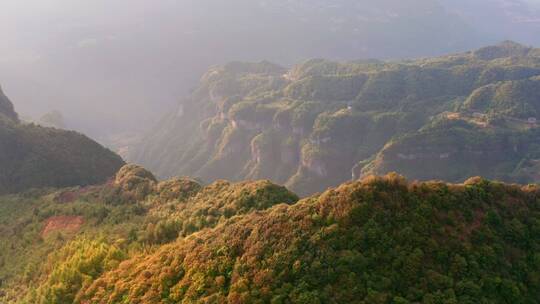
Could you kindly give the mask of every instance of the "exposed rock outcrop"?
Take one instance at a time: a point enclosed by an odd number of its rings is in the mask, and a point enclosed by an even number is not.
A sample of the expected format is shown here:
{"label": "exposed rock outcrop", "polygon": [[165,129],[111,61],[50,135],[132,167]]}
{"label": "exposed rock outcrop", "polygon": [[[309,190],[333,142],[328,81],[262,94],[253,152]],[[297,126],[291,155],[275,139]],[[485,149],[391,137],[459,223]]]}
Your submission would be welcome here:
{"label": "exposed rock outcrop", "polygon": [[[413,178],[461,181],[473,174],[514,181],[517,176],[514,171],[527,154],[540,152],[536,145],[513,142],[508,134],[535,142],[540,112],[540,51],[511,42],[504,43],[475,51],[443,57],[397,62],[365,61],[344,63],[321,60],[310,60],[289,70],[267,63],[235,63],[211,69],[203,78],[198,89],[183,102],[185,113],[181,120],[171,119],[156,135],[148,138],[133,160],[146,165],[163,177],[178,175],[198,176],[207,181],[226,179],[267,178],[286,185],[298,193],[308,194],[372,172],[381,173],[396,171]],[[458,160],[465,160],[466,168],[451,165]],[[447,130],[454,134],[450,137],[442,131]]]}

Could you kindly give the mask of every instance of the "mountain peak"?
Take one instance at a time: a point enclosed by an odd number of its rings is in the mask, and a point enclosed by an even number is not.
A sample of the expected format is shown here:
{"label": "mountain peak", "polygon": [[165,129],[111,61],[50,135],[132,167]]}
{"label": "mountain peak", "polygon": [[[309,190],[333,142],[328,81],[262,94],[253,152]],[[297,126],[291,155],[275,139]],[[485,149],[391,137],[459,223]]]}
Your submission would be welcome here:
{"label": "mountain peak", "polygon": [[479,49],[474,52],[474,55],[478,58],[482,60],[492,60],[506,57],[525,56],[531,49],[531,48],[516,42],[507,40],[496,45],[484,47]]}
{"label": "mountain peak", "polygon": [[10,100],[5,95],[2,90],[1,85],[0,88],[0,116],[4,116],[12,120],[18,121],[18,116],[14,109],[14,107]]}

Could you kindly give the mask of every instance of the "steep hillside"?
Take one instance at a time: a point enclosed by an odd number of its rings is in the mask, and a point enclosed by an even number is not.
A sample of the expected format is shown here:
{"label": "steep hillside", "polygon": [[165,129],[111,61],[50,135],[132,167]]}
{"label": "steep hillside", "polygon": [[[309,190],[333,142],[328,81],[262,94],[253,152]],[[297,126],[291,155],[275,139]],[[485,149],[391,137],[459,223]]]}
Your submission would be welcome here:
{"label": "steep hillside", "polygon": [[234,184],[222,181],[204,187],[186,177],[157,183],[151,173],[139,167],[127,165],[108,185],[0,197],[0,258],[2,262],[0,300],[4,303],[354,303],[538,303],[540,291],[540,199],[540,189],[536,186],[508,185],[475,177],[458,186],[439,182],[411,183],[396,175],[353,182],[297,202],[296,196],[283,188],[264,181]]}
{"label": "steep hillside", "polygon": [[133,258],[106,273],[80,293],[76,299],[83,303],[341,303],[538,303],[540,267],[538,254],[540,235],[538,188],[521,188],[474,179],[463,185],[447,185],[440,183],[410,184],[395,175],[348,184],[290,206],[280,205],[264,212],[254,213],[163,247],[154,253]]}
{"label": "steep hillside", "polygon": [[473,92],[458,108],[456,112],[442,113],[429,124],[417,132],[405,135],[389,142],[381,151],[370,165],[363,168],[363,173],[382,174],[393,171],[397,171],[411,178],[424,179],[436,178],[450,180],[459,180],[465,177],[478,175],[499,180],[526,182],[539,182],[538,165],[540,158],[540,131],[536,120],[540,113],[540,76],[527,79],[499,82],[481,87]]}
{"label": "steep hillside", "polygon": [[206,186],[187,178],[177,178],[158,183],[152,174],[140,167],[130,165],[122,168],[109,183],[97,186],[26,192],[18,195],[0,196],[0,289],[0,303],[73,303],[75,296],[80,288],[90,283],[102,273],[117,267],[120,262],[134,255],[153,252],[160,246],[203,229],[216,226],[235,216],[269,208],[280,203],[293,204],[299,199],[284,188],[265,181],[233,183],[222,181]]}
{"label": "steep hillside", "polygon": [[85,136],[75,132],[42,127],[31,124],[24,124],[18,120],[12,104],[0,91],[0,193],[11,193],[25,190],[36,187],[62,187],[80,185],[86,185],[104,182],[118,170],[123,164],[123,160],[117,155]]}
{"label": "steep hillside", "polygon": [[2,119],[2,116],[7,119],[13,120],[17,120],[18,119],[17,115],[14,110],[13,104],[11,102],[3,92],[0,86],[0,119]]}
{"label": "steep hillside", "polygon": [[288,70],[267,62],[255,63],[233,63],[211,69],[201,80],[199,87],[179,105],[177,112],[169,114],[130,155],[130,160],[146,165],[160,176],[168,177],[180,174],[195,176],[208,181],[222,178],[235,180],[267,178],[286,185],[302,195],[320,191],[348,180],[372,173],[382,174],[396,170],[410,178],[429,179],[437,178],[457,182],[478,175],[512,181],[533,182],[540,180],[531,167],[536,163],[538,140],[536,136],[539,116],[540,50],[508,41],[467,53],[409,61],[385,62],[372,60],[342,63],[323,60],[311,60]]}

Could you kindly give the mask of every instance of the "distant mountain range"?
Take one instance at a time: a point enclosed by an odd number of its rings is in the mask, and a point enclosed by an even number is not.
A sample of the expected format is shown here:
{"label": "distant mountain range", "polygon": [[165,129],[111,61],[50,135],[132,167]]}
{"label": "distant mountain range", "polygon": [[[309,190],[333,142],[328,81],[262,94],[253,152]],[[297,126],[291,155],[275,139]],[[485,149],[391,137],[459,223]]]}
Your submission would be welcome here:
{"label": "distant mountain range", "polygon": [[162,177],[181,175],[197,176],[207,181],[225,178],[236,180],[266,178],[285,184],[299,194],[309,194],[368,174],[383,174],[394,171],[413,179],[439,179],[456,182],[478,175],[511,182],[539,182],[540,177],[537,173],[540,160],[540,50],[511,42],[505,42],[466,53],[416,60],[392,62],[375,61],[337,62],[322,60],[311,60],[288,69],[267,62],[255,63],[234,62],[208,71],[193,94],[180,103],[177,111],[168,115],[131,154],[130,160],[143,164]]}
{"label": "distant mountain range", "polygon": [[[0,19],[6,24],[0,31],[4,38],[0,43],[0,80],[18,102],[18,108],[21,115],[37,118],[55,108],[63,113],[69,126],[115,147],[117,135],[112,140],[109,135],[145,131],[196,84],[200,77],[209,66],[235,60],[248,61],[268,60],[287,66],[313,58],[325,58],[336,60],[414,58],[460,52],[511,38],[525,44],[540,45],[540,34],[537,21],[540,15],[532,2],[489,0],[462,1],[458,0],[386,0],[380,1],[358,0],[295,0],[259,1],[237,0],[228,1],[210,0],[153,1],[145,0],[125,0],[109,1],[58,0],[53,4],[44,6],[43,1],[31,0],[37,3],[21,9],[0,6]],[[23,35],[11,29],[27,29]]]}

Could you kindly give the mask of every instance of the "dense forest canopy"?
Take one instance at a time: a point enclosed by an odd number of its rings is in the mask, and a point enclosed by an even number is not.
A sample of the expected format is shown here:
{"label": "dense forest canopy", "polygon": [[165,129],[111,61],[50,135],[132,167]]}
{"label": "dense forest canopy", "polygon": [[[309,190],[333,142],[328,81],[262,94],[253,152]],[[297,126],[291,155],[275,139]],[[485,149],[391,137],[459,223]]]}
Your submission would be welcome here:
{"label": "dense forest canopy", "polygon": [[441,182],[411,183],[395,174],[348,183],[320,194],[300,200],[286,189],[266,181],[232,183],[221,181],[205,186],[187,177],[158,182],[152,174],[142,168],[130,165],[122,168],[110,183],[99,186],[28,192],[20,195],[0,197],[0,280],[0,301],[6,303],[369,303],[538,303],[540,291],[540,189],[536,186],[516,186],[474,177],[462,184],[446,184]]}

